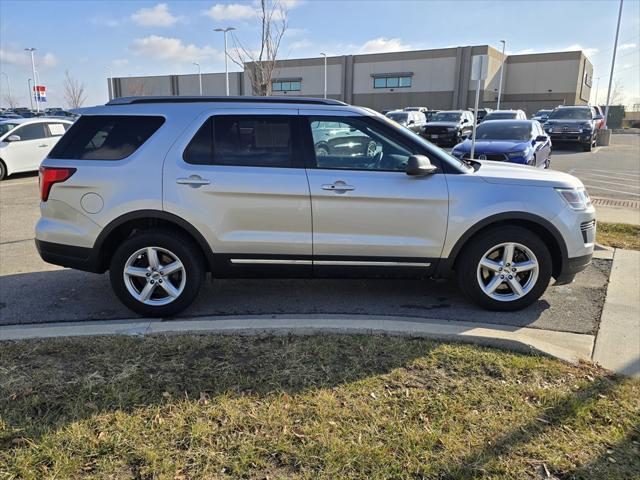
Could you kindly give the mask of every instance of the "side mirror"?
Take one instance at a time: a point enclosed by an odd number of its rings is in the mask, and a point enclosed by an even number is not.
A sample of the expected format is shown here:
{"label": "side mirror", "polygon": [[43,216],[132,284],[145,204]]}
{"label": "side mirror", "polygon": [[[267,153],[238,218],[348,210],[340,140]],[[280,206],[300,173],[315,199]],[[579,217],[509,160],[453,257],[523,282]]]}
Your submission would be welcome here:
{"label": "side mirror", "polygon": [[437,167],[431,164],[430,160],[426,156],[422,155],[411,155],[407,161],[406,172],[407,175],[416,176],[424,176],[432,174],[437,171]]}
{"label": "side mirror", "polygon": [[535,138],[534,142],[543,142],[547,141],[548,137],[549,136],[543,135],[539,135]]}
{"label": "side mirror", "polygon": [[463,119],[461,123],[462,123],[465,124],[463,123],[468,123],[468,119],[466,118],[464,119]]}
{"label": "side mirror", "polygon": [[414,120],[410,120],[408,123],[409,125],[413,125],[415,123]]}
{"label": "side mirror", "polygon": [[18,135],[15,134],[11,135],[5,139],[5,142],[16,142],[21,140],[21,137]]}

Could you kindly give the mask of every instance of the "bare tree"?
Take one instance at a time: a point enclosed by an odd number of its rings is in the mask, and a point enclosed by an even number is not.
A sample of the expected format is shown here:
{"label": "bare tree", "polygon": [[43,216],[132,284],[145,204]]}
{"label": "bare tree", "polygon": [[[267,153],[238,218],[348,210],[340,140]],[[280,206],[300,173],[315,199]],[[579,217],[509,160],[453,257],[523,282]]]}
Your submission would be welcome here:
{"label": "bare tree", "polygon": [[5,94],[4,97],[4,103],[11,109],[18,107],[18,102],[15,96],[7,94]]}
{"label": "bare tree", "polygon": [[267,96],[271,94],[271,82],[281,41],[287,29],[287,11],[279,0],[260,0],[260,5],[257,14],[261,27],[260,47],[256,50],[247,49],[240,41],[237,36],[232,34],[234,46],[231,56],[232,61],[244,69],[251,83],[252,95]]}
{"label": "bare tree", "polygon": [[69,108],[78,108],[82,106],[86,100],[85,89],[85,85],[71,76],[68,70],[65,72],[65,76],[63,84],[64,96],[66,102]]}

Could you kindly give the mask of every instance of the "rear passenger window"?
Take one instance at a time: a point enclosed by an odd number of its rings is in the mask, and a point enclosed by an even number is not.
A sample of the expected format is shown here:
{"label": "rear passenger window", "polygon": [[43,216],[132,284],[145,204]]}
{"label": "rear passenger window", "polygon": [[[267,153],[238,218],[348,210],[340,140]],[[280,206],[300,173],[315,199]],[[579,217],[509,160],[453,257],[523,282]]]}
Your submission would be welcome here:
{"label": "rear passenger window", "polygon": [[293,154],[292,137],[292,121],[290,116],[247,116],[223,115],[210,118],[198,131],[185,150],[183,157],[187,163],[216,165],[239,166],[279,167],[291,167]]}
{"label": "rear passenger window", "polygon": [[156,116],[138,116],[107,115],[103,116],[81,116],[50,152],[49,157],[63,159],[110,160],[121,160],[132,154],[156,132],[164,122],[164,118]]}

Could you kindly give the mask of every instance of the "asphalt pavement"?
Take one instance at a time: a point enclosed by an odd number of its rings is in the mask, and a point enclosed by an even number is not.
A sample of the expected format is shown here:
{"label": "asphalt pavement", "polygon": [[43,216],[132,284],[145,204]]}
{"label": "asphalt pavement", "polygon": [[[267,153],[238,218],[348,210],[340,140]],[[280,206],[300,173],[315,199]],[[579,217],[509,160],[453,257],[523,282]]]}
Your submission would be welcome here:
{"label": "asphalt pavement", "polygon": [[[597,330],[612,262],[605,260],[596,260],[569,285],[550,288],[536,304],[520,312],[508,313],[487,312],[471,304],[461,296],[454,282],[437,281],[376,279],[357,280],[345,279],[290,280],[284,279],[214,280],[206,283],[194,305],[182,314],[182,318],[218,315],[306,315],[310,314],[343,315],[388,315],[407,318],[419,323],[422,319],[437,319],[487,323],[580,333],[593,333]],[[37,254],[33,241],[33,230],[39,214],[37,176],[32,174],[13,177],[0,183],[0,325],[130,318],[135,316],[123,307],[111,291],[107,275],[98,275],[65,269],[44,263]],[[638,151],[640,147],[640,137],[636,135],[615,135],[612,146],[589,153],[565,148],[554,151],[552,167],[566,171],[572,171],[586,183],[591,170],[605,170],[610,174],[640,174]],[[625,182],[627,197],[611,198],[633,198],[633,182]]]}

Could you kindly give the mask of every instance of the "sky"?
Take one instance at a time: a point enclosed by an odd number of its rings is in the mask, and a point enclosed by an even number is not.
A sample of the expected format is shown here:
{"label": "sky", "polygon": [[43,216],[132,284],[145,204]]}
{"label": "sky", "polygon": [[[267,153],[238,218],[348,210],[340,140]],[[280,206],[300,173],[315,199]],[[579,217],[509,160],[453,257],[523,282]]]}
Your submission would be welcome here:
{"label": "sky", "polygon": [[[249,47],[257,45],[260,30],[255,15],[255,1],[229,1],[47,0],[0,0],[0,99],[4,100],[10,82],[13,95],[21,105],[28,105],[28,79],[32,76],[30,58],[23,48],[36,47],[35,60],[40,82],[48,88],[48,106],[65,106],[62,87],[66,71],[86,86],[87,106],[107,102],[107,77],[152,75],[196,73],[194,62],[201,63],[202,72],[224,72],[223,37],[213,28],[233,26],[240,41]],[[320,51],[333,55],[384,52],[487,44],[499,49],[501,38],[507,41],[507,53],[527,53],[583,49],[594,65],[594,91],[599,76],[599,103],[605,101],[619,4],[619,0],[504,0],[500,1],[362,0],[278,0],[288,8],[288,30],[280,50],[280,59],[319,56]],[[614,80],[622,90],[625,104],[640,103],[640,0],[625,0],[621,25]],[[241,69],[229,61],[231,71]]]}

